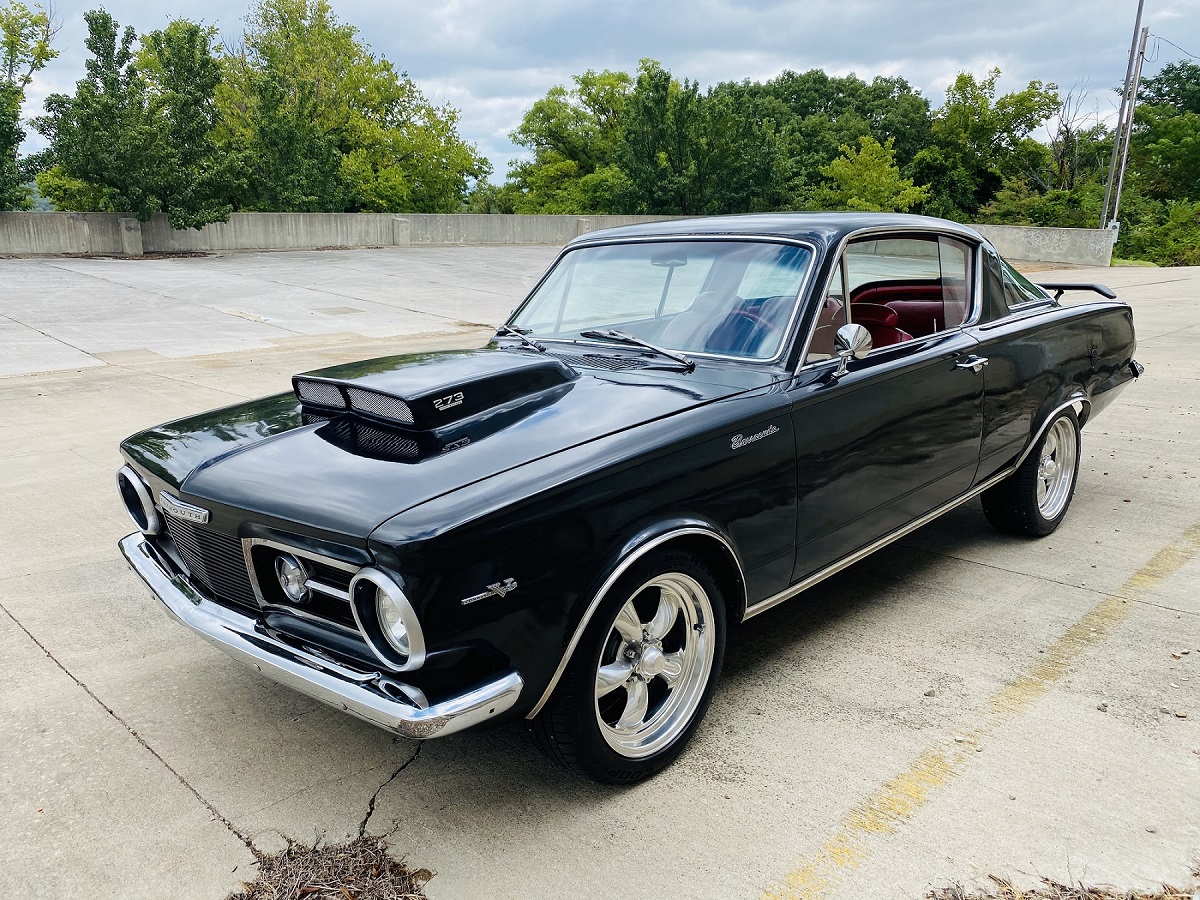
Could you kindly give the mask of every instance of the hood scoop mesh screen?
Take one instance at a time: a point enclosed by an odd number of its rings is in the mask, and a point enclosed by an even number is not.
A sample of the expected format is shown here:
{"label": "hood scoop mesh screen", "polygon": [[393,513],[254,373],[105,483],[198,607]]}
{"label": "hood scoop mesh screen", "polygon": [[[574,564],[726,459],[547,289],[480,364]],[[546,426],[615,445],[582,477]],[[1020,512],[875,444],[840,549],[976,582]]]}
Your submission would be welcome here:
{"label": "hood scoop mesh screen", "polygon": [[300,400],[328,408],[353,410],[378,418],[410,426],[414,424],[412,409],[403,399],[386,394],[353,386],[343,386],[328,382],[297,378],[295,382],[295,390]]}

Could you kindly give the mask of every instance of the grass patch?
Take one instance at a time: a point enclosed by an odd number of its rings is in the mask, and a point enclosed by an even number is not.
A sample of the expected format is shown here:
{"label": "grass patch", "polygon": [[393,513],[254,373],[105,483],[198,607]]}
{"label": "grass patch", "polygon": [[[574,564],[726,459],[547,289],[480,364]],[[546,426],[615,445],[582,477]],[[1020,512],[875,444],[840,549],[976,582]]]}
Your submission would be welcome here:
{"label": "grass patch", "polygon": [[[1184,888],[1163,885],[1160,889],[1147,891],[1135,890],[1121,890],[1110,886],[1079,883],[1075,885],[1065,885],[1050,879],[1043,878],[1037,887],[1027,890],[1018,889],[1009,880],[994,876],[988,876],[993,886],[979,890],[968,890],[959,885],[932,891],[927,895],[927,900],[1193,900],[1200,895],[1200,885]],[[1192,872],[1193,879],[1200,879],[1200,866]]]}
{"label": "grass patch", "polygon": [[1133,259],[1129,259],[1114,257],[1111,260],[1111,267],[1160,267],[1155,263],[1149,260]]}
{"label": "grass patch", "polygon": [[389,855],[384,844],[375,837],[360,837],[348,843],[310,846],[292,843],[280,853],[259,858],[259,877],[253,884],[243,883],[243,890],[229,895],[225,900],[425,900],[424,886],[434,875],[427,869],[412,870]]}

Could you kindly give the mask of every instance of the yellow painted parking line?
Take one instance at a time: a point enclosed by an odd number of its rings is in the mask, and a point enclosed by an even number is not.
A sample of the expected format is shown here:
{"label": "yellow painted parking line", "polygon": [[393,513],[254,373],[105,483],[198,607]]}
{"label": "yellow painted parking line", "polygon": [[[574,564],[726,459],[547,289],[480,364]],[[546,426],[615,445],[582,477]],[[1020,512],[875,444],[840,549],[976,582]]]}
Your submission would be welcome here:
{"label": "yellow painted parking line", "polygon": [[1174,542],[1165,547],[1112,594],[1104,598],[1058,638],[1039,659],[986,701],[978,722],[955,732],[955,747],[925,750],[908,768],[879,787],[843,817],[839,828],[813,855],[800,861],[790,872],[763,892],[764,900],[822,900],[840,884],[847,871],[861,865],[870,855],[868,840],[872,835],[895,833],[928,803],[934,793],[962,772],[981,741],[1024,712],[1066,674],[1081,655],[1128,616],[1133,604],[1200,553],[1200,523],[1196,523]]}

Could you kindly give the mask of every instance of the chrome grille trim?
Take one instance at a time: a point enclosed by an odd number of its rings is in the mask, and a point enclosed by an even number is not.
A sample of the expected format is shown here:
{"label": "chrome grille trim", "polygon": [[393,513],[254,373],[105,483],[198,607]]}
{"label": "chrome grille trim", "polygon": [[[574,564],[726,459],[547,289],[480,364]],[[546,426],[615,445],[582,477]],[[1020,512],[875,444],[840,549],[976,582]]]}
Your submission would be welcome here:
{"label": "chrome grille trim", "polygon": [[258,606],[239,538],[221,534],[199,525],[173,517],[168,513],[164,517],[168,531],[192,578],[213,595],[246,607]]}
{"label": "chrome grille trim", "polygon": [[[252,591],[258,605],[265,610],[275,608],[299,615],[304,618],[334,626],[358,634],[350,607],[349,585],[353,577],[363,567],[280,542],[261,538],[246,538],[241,540],[241,548]],[[313,575],[305,582],[308,588],[345,604],[345,621],[314,615],[297,607],[272,604],[264,595],[258,580],[258,576],[253,557],[253,549],[260,546],[295,555],[312,565]]]}

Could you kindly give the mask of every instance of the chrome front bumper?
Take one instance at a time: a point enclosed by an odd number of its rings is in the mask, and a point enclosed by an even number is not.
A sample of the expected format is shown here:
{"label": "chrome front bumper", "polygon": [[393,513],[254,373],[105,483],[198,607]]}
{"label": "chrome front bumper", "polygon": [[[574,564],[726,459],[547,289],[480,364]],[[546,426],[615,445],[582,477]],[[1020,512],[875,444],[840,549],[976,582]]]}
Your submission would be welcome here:
{"label": "chrome front bumper", "polygon": [[174,574],[142,534],[134,532],[118,542],[124,557],[174,618],[240,662],[278,682],[385,729],[413,739],[427,739],[461,731],[498,716],[516,703],[523,687],[523,680],[515,670],[465,693],[427,706],[420,691],[392,680],[383,673],[354,670],[277,640],[265,632],[258,620],[215,603],[182,576]]}

